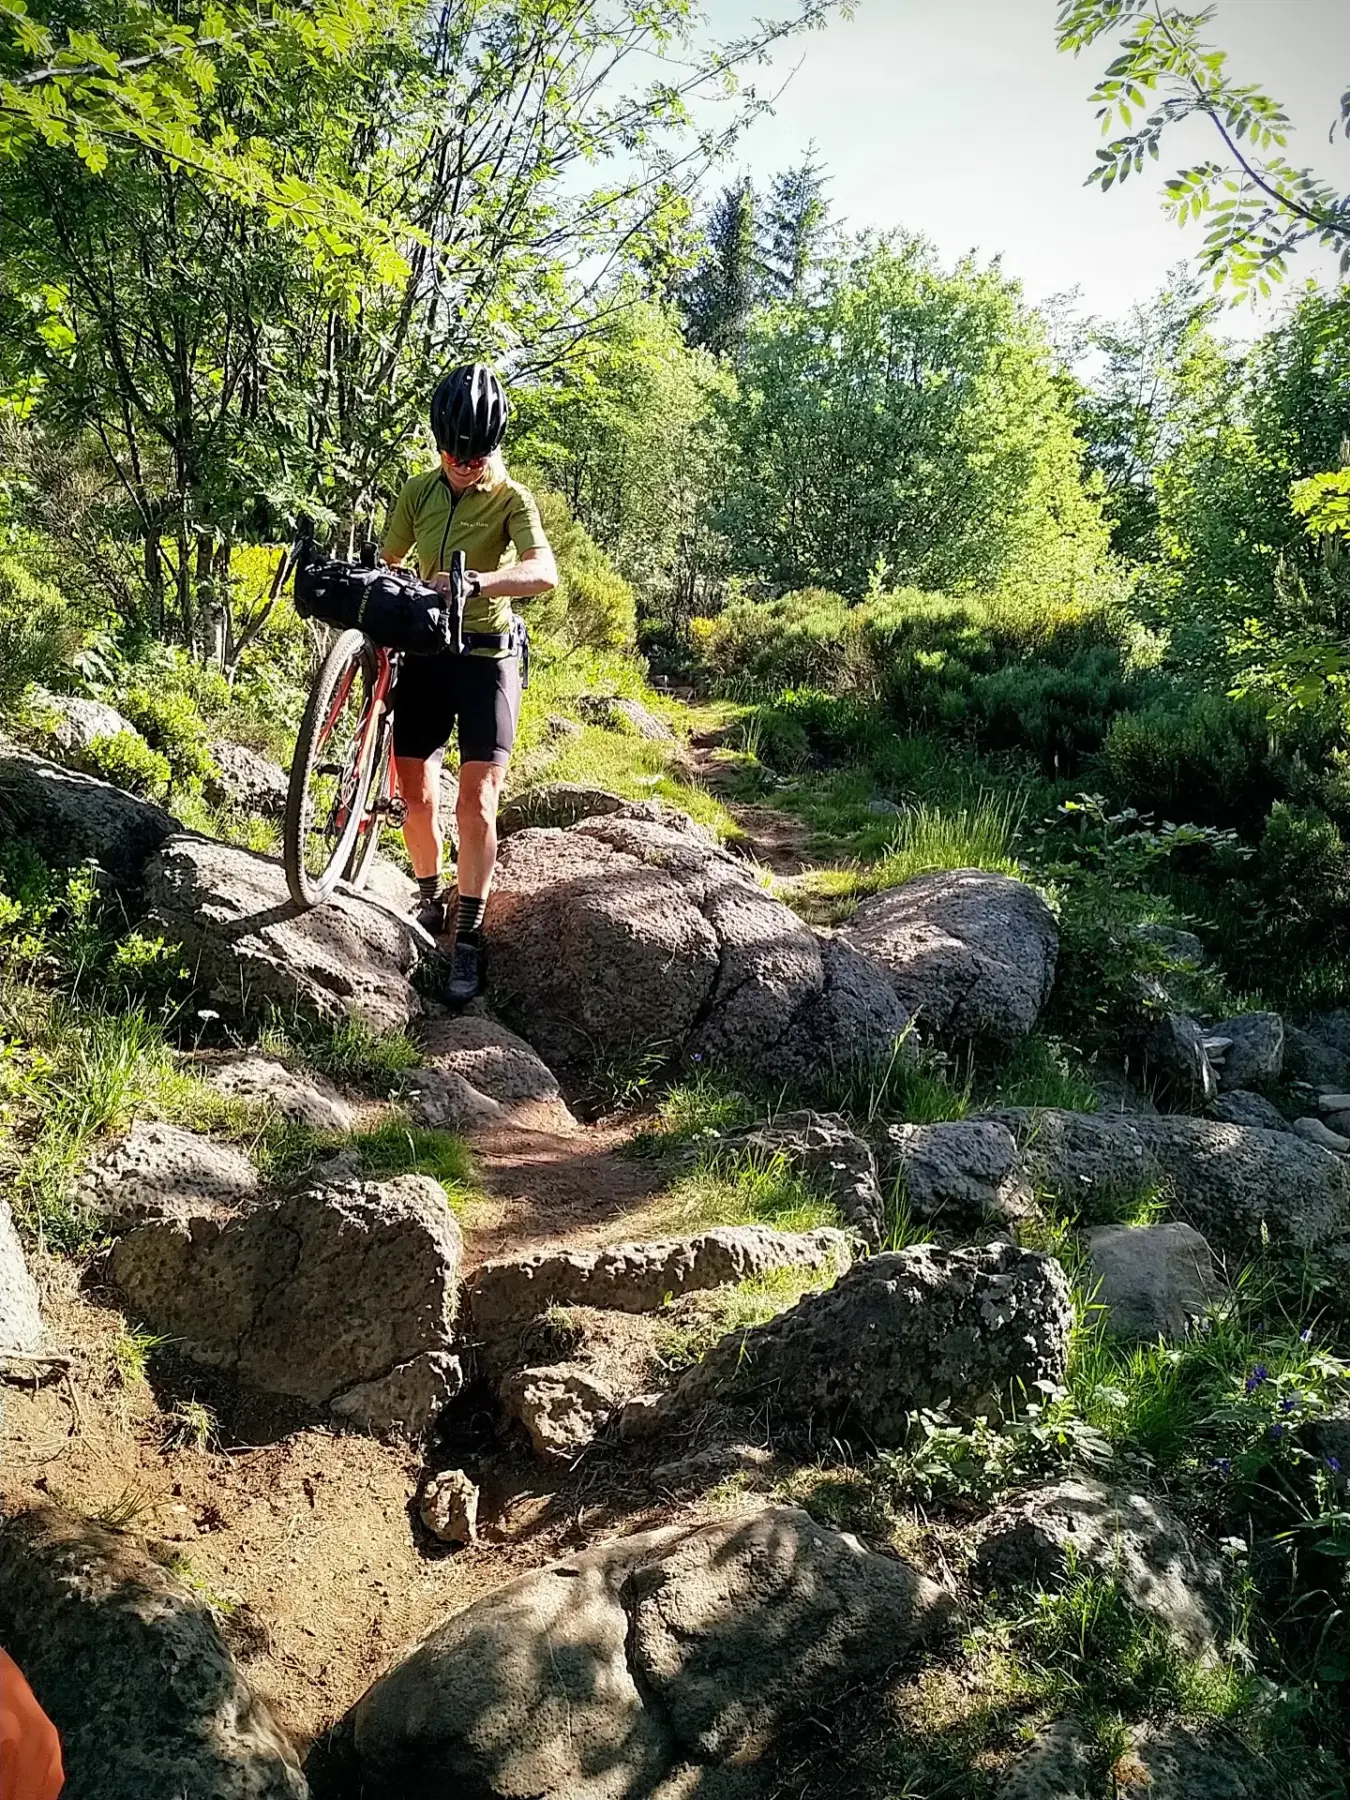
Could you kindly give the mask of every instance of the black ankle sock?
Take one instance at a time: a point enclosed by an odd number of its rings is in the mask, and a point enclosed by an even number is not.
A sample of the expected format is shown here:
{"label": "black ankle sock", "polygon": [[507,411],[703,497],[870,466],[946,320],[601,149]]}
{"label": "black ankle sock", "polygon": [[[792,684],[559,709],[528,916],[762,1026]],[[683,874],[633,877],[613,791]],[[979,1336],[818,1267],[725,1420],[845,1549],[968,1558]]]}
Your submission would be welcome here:
{"label": "black ankle sock", "polygon": [[458,908],[456,930],[459,937],[476,938],[481,928],[486,902],[483,898],[460,894],[458,898]]}
{"label": "black ankle sock", "polygon": [[437,873],[429,876],[417,878],[417,885],[423,902],[432,902],[438,897],[441,884],[441,875]]}

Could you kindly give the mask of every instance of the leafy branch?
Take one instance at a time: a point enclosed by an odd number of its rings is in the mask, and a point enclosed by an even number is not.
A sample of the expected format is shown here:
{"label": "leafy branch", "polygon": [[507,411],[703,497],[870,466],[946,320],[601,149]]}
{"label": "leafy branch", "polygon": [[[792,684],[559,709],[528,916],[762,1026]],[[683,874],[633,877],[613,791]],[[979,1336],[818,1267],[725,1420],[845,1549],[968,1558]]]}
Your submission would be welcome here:
{"label": "leafy branch", "polygon": [[[1213,8],[1194,14],[1153,0],[1059,0],[1058,48],[1078,53],[1121,24],[1128,32],[1092,95],[1104,135],[1118,131],[1097,153],[1097,165],[1087,179],[1105,191],[1143,169],[1145,159],[1159,160],[1162,137],[1171,126],[1197,113],[1211,120],[1230,161],[1209,161],[1177,171],[1164,185],[1165,209],[1178,223],[1203,219],[1208,223],[1201,263],[1213,272],[1215,287],[1229,283],[1241,297],[1256,291],[1264,295],[1285,275],[1290,255],[1302,242],[1317,241],[1339,254],[1342,274],[1350,270],[1350,200],[1307,167],[1294,167],[1282,154],[1293,126],[1283,107],[1255,84],[1238,85],[1229,77],[1226,52],[1205,43],[1202,33],[1213,17]],[[1346,91],[1330,135],[1350,134],[1350,90]]]}

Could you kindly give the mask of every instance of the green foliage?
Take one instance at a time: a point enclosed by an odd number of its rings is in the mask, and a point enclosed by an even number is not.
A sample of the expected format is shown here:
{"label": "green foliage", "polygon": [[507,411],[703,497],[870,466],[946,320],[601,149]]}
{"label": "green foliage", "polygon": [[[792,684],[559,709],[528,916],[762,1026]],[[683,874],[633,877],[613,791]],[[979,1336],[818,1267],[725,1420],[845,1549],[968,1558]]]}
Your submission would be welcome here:
{"label": "green foliage", "polygon": [[715,1145],[702,1156],[693,1170],[673,1184],[655,1222],[660,1229],[684,1233],[718,1225],[762,1224],[789,1231],[802,1231],[841,1224],[836,1208],[813,1191],[795,1171],[785,1157],[727,1151]]}
{"label": "green foliage", "polygon": [[[1166,212],[1181,224],[1192,218],[1207,225],[1201,263],[1213,272],[1216,287],[1227,281],[1240,297],[1254,291],[1264,296],[1285,276],[1290,255],[1302,243],[1315,241],[1342,255],[1342,274],[1350,264],[1350,236],[1345,199],[1309,169],[1292,166],[1283,155],[1292,126],[1284,109],[1256,84],[1238,84],[1228,72],[1226,53],[1209,45],[1202,34],[1214,13],[1150,6],[1147,0],[1059,0],[1058,46],[1076,53],[1124,23],[1128,32],[1091,97],[1105,133],[1125,128],[1099,151],[1090,179],[1104,190],[1142,171],[1146,156],[1157,161],[1165,132],[1196,114],[1215,126],[1227,162],[1208,160],[1180,170],[1164,184]],[[1350,133],[1350,100],[1342,101],[1340,124]]]}
{"label": "green foliage", "polygon": [[1350,537],[1350,468],[1317,475],[1294,483],[1291,492],[1291,501],[1295,514],[1304,520],[1306,530],[1312,535]]}
{"label": "green foliage", "polygon": [[393,1092],[421,1062],[421,1052],[410,1036],[400,1031],[381,1033],[351,1015],[334,1024],[321,1025],[298,1015],[288,1017],[277,1012],[259,1038],[260,1046],[269,1052],[297,1058],[344,1085],[351,1084],[384,1094]]}
{"label": "green foliage", "polygon": [[1013,1419],[998,1427],[979,1420],[970,1428],[952,1423],[943,1413],[924,1411],[913,1416],[906,1441],[900,1450],[879,1455],[873,1480],[886,1491],[888,1503],[949,1506],[987,1510],[1015,1487],[1055,1479],[1071,1470],[1102,1471],[1112,1460],[1111,1446],[1101,1433],[1074,1415],[1066,1390],[1044,1382],[1040,1399],[1028,1401]]}
{"label": "green foliage", "polygon": [[921,804],[906,812],[879,861],[867,869],[865,879],[858,884],[867,890],[895,887],[919,875],[935,871],[968,868],[986,869],[1012,875],[1020,874],[1020,866],[1013,853],[1023,813],[1016,794],[984,794],[969,805],[953,810]]}
{"label": "green foliage", "polygon": [[898,236],[864,247],[826,272],[805,299],[753,318],[740,366],[740,397],[726,419],[736,452],[719,523],[733,549],[733,568],[782,590],[821,582],[856,600],[887,579],[929,588],[991,587],[1036,571],[1064,599],[1096,566],[1106,541],[1098,510],[1083,490],[1071,418],[1052,376],[1039,326],[1001,272],[966,261],[945,273],[926,244]]}
{"label": "green foliage", "polygon": [[162,799],[168,792],[172,775],[168,760],[133,731],[120,731],[115,734],[95,737],[82,754],[83,765],[87,771],[131,793],[153,800]]}
{"label": "green foliage", "polygon": [[1101,770],[1112,793],[1124,806],[1145,808],[1165,819],[1211,825],[1253,825],[1265,815],[1274,799],[1289,792],[1294,779],[1288,754],[1261,707],[1252,702],[1231,701],[1215,695],[1185,695],[1169,701],[1158,701],[1137,713],[1123,713],[1114,720],[1102,749]]}
{"label": "green foliage", "polygon": [[192,787],[215,770],[197,695],[185,687],[161,684],[153,688],[136,684],[119,697],[119,708],[149,744],[166,759],[174,787]]}
{"label": "green foliage", "polygon": [[54,585],[34,575],[19,555],[0,554],[0,720],[13,713],[30,684],[45,683],[57,678],[80,641],[64,597]]}
{"label": "green foliage", "polygon": [[560,496],[546,492],[538,495],[541,517],[559,566],[559,582],[552,592],[536,601],[531,609],[531,629],[552,637],[568,648],[583,646],[599,650],[628,648],[633,643],[636,621],[634,592]]}

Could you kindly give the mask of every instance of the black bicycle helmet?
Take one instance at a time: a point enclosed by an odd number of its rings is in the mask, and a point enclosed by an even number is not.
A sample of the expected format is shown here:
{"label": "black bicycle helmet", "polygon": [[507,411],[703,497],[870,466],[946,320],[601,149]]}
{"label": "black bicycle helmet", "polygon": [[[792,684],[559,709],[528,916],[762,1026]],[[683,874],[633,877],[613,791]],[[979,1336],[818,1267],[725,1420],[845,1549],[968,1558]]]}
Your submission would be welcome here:
{"label": "black bicycle helmet", "polygon": [[455,368],[445,375],[433,393],[430,409],[430,421],[438,448],[463,463],[490,455],[500,445],[505,433],[509,412],[505,391],[496,375],[481,362]]}

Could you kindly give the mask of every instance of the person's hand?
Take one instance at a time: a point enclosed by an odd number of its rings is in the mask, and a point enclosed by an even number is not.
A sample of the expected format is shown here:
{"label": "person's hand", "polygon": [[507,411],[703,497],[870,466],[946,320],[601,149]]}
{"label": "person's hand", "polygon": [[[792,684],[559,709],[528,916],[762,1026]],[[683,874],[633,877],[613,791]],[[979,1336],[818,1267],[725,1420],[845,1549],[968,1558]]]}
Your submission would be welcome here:
{"label": "person's hand", "polygon": [[41,1709],[21,1671],[5,1653],[0,1650],[0,1790],[6,1798],[13,1795],[18,1800],[57,1800],[63,1785],[63,1769],[57,1732]]}
{"label": "person's hand", "polygon": [[442,596],[449,597],[451,590],[451,578],[448,572],[441,571],[435,574],[430,578],[429,585]]}

